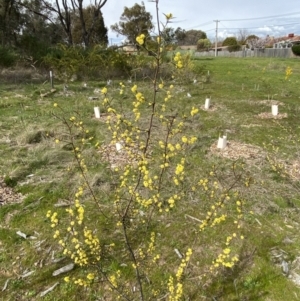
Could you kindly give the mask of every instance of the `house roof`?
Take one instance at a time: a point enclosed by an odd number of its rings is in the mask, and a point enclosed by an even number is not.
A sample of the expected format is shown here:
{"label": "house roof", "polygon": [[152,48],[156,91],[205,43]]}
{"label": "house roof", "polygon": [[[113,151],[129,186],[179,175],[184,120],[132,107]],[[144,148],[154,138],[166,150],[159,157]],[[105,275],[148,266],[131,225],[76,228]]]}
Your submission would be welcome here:
{"label": "house roof", "polygon": [[293,42],[300,41],[300,35],[295,35],[292,37],[286,36],[275,38],[273,38],[273,43],[286,42]]}

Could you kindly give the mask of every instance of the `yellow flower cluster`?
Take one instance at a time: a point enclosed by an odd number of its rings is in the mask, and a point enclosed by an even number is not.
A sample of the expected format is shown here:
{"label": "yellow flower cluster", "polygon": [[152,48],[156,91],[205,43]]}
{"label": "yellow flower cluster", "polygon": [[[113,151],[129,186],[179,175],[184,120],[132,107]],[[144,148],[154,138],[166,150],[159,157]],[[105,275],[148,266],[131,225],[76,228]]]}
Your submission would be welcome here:
{"label": "yellow flower cluster", "polygon": [[75,280],[74,279],[74,283],[80,285],[78,286],[82,286],[86,287],[87,285],[87,281],[83,279],[79,278]]}
{"label": "yellow flower cluster", "polygon": [[167,13],[169,14],[165,14],[167,20],[169,20],[173,18],[173,17],[172,13]]}
{"label": "yellow flower cluster", "polygon": [[189,138],[185,136],[182,136],[182,139],[181,139],[183,143],[188,144],[193,144],[197,141],[197,137],[193,136]]}
{"label": "yellow flower cluster", "polygon": [[[79,236],[79,232],[74,230],[70,233],[74,236],[71,240],[71,244],[68,248],[63,241],[60,240],[59,242],[64,248],[63,254],[67,255],[73,260],[75,264],[77,264],[81,266],[85,266],[89,264],[94,264],[100,260],[100,243],[98,238],[91,233],[93,232],[85,227],[83,230],[83,235],[82,242]],[[71,221],[71,225],[75,226],[74,225]]]}
{"label": "yellow flower cluster", "polygon": [[102,94],[106,95],[108,91],[106,87],[104,87],[101,91]]}
{"label": "yellow flower cluster", "polygon": [[173,178],[173,180],[176,186],[180,185],[179,184],[179,180],[180,181],[182,182],[184,179],[184,168],[185,160],[183,157],[180,162],[181,163],[178,163],[175,170],[175,174]]}
{"label": "yellow flower cluster", "polygon": [[46,217],[49,218],[50,218],[51,223],[51,227],[54,228],[58,225],[58,221],[57,214],[58,216],[57,212],[53,212],[53,214],[50,209],[47,213]]}
{"label": "yellow flower cluster", "polygon": [[135,116],[135,121],[138,121],[140,118],[140,114],[141,114],[139,110],[139,106],[145,101],[145,99],[142,93],[137,91],[138,90],[137,85],[134,85],[131,89],[131,90],[135,95],[136,101],[133,101],[133,112]]}
{"label": "yellow flower cluster", "polygon": [[113,287],[109,290],[112,290],[112,288],[117,288],[118,286],[118,280],[120,279],[121,275],[121,271],[119,270],[117,270],[116,273],[113,274],[108,277],[110,284]]}
{"label": "yellow flower cluster", "polygon": [[143,45],[144,44],[145,36],[146,35],[142,34],[138,36],[137,35],[136,40],[139,45]]}
{"label": "yellow flower cluster", "polygon": [[242,208],[242,203],[244,203],[240,200],[237,200],[236,203],[237,218],[238,219],[234,221],[234,222],[239,230],[240,226],[241,228],[240,224],[240,220],[241,221],[243,217]]}
{"label": "yellow flower cluster", "polygon": [[[70,219],[70,225],[67,229],[67,231],[71,236],[68,246],[66,241],[68,236],[64,236],[59,230],[55,230],[53,238],[60,240],[58,242],[63,248],[63,254],[68,256],[77,264],[81,266],[85,266],[89,264],[93,264],[97,263],[100,259],[100,255],[101,249],[99,240],[87,227],[76,229],[76,221],[79,226],[83,224],[84,218],[84,207],[80,203],[78,199],[76,199],[74,209],[70,208],[67,208],[66,211],[69,215]],[[51,226],[54,227],[58,224],[57,213],[55,212],[48,211],[47,216],[51,221]],[[83,195],[83,188],[79,187],[78,191],[76,193],[77,198]],[[86,282],[79,279],[78,278],[76,284],[82,285],[86,285]],[[89,280],[93,280],[92,274],[89,274],[87,278]]]}
{"label": "yellow flower cluster", "polygon": [[212,270],[221,266],[232,268],[239,259],[238,260],[238,256],[235,255],[230,257],[231,249],[229,248],[225,248],[221,254],[219,254],[218,258],[214,261],[213,262],[213,266],[211,267],[211,271]]}
{"label": "yellow flower cluster", "polygon": [[172,95],[170,90],[169,89],[166,93],[166,96],[164,100],[166,102],[173,97],[172,96]]}
{"label": "yellow flower cluster", "polygon": [[171,276],[169,277],[168,284],[169,295],[168,300],[171,301],[180,301],[183,294],[183,284],[181,283],[182,277],[182,276],[187,265],[190,260],[192,254],[192,250],[193,249],[189,248],[186,253],[186,254],[185,258],[181,261],[180,265],[176,273],[176,286],[174,283],[174,278]]}
{"label": "yellow flower cluster", "polygon": [[178,175],[184,174],[184,166],[185,160],[183,157],[181,160],[181,163],[178,163],[176,167],[175,174]]}
{"label": "yellow flower cluster", "polygon": [[190,113],[192,117],[198,113],[199,112],[198,108],[192,107],[192,109]]}
{"label": "yellow flower cluster", "polygon": [[[226,204],[227,202],[235,200],[236,210],[237,214],[235,215],[237,219],[233,221],[233,222],[238,230],[240,227],[240,221],[243,217],[242,212],[242,202],[239,198],[239,192],[232,192],[230,193],[225,189],[220,186],[217,181],[215,181],[216,174],[215,169],[209,173],[210,177],[205,179],[200,179],[198,183],[199,189],[196,191],[202,190],[204,194],[208,197],[217,200],[210,207],[206,214],[205,219],[201,221],[200,227],[200,231],[202,231],[209,226],[213,227],[223,222],[227,219]],[[233,239],[238,237],[236,233],[234,233],[226,237],[225,243],[226,247],[222,251],[212,263],[211,270],[213,270],[222,266],[228,268],[232,268],[236,263],[239,260],[237,255],[231,255],[232,251],[229,245],[232,243]],[[241,234],[240,239],[245,239]]]}
{"label": "yellow flower cluster", "polygon": [[292,74],[293,73],[291,67],[288,66],[285,71],[285,80],[288,80],[289,78]]}
{"label": "yellow flower cluster", "polygon": [[120,83],[120,95],[123,95],[125,87],[125,86],[121,81]]}
{"label": "yellow flower cluster", "polygon": [[76,199],[75,202],[75,206],[77,209],[77,216],[76,218],[79,225],[81,225],[83,221],[84,217],[84,207],[80,204],[79,200]]}
{"label": "yellow flower cluster", "polygon": [[177,52],[174,58],[174,60],[176,68],[180,69],[183,68],[183,62],[182,57],[180,52]]}
{"label": "yellow flower cluster", "polygon": [[[176,194],[172,196],[168,199],[168,201],[169,207],[172,208],[176,205],[175,204],[176,201],[181,199],[181,197]],[[168,211],[167,208],[166,211]]]}
{"label": "yellow flower cluster", "polygon": [[[86,277],[86,279],[78,278],[79,279],[73,278],[72,279],[75,285],[76,284],[80,286],[87,287],[95,278],[95,274],[93,273],[88,273]],[[70,282],[70,277],[68,276],[64,278],[65,283],[66,282]]]}

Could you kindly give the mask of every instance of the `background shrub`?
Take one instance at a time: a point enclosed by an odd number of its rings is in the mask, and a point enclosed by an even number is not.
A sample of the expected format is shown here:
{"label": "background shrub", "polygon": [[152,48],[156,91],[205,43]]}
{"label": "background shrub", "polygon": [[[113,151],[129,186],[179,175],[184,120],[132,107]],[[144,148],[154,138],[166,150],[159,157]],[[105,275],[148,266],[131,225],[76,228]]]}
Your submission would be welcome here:
{"label": "background shrub", "polygon": [[46,56],[49,51],[49,45],[44,42],[39,40],[38,37],[36,37],[28,35],[23,35],[19,42],[20,49],[19,51],[23,57],[31,57],[32,62],[33,61],[37,61],[39,63],[41,62],[43,57]]}
{"label": "background shrub", "polygon": [[211,46],[211,41],[208,39],[199,39],[197,43],[197,50],[200,51],[207,51]]}
{"label": "background shrub", "polygon": [[292,51],[294,55],[300,56],[300,44],[296,44],[298,45],[293,45],[292,47]]}
{"label": "background shrub", "polygon": [[230,45],[232,46],[228,46],[228,51],[230,52],[234,52],[242,50],[241,49],[241,45]]}
{"label": "background shrub", "polygon": [[17,56],[14,52],[13,49],[9,48],[1,47],[0,45],[0,67],[9,67],[13,66],[16,62],[17,60]]}
{"label": "background shrub", "polygon": [[223,41],[222,46],[230,46],[237,45],[238,43],[236,37],[228,37]]}
{"label": "background shrub", "polygon": [[76,74],[76,78],[81,79],[95,78],[105,80],[129,75],[131,68],[129,62],[128,55],[111,48],[106,49],[101,46],[96,46],[89,49],[84,49],[81,47],[69,47],[65,45],[59,45],[44,57],[44,63],[55,70],[55,71],[61,79],[67,80]]}

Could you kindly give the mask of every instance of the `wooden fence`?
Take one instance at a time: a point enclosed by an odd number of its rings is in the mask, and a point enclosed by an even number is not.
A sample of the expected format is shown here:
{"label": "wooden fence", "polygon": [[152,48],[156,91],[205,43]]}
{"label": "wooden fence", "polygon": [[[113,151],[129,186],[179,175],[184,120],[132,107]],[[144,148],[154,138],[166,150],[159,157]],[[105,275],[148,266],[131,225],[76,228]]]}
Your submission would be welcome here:
{"label": "wooden fence", "polygon": [[[218,51],[217,55],[219,56],[217,57],[274,57],[287,58],[291,58],[298,57],[293,54],[291,49],[290,48],[280,49],[267,48],[265,49],[257,49],[251,50],[249,49],[245,49],[241,51],[231,52],[225,50],[223,51]],[[214,57],[216,53],[212,50],[213,51],[199,52],[195,52],[194,55],[197,56]]]}

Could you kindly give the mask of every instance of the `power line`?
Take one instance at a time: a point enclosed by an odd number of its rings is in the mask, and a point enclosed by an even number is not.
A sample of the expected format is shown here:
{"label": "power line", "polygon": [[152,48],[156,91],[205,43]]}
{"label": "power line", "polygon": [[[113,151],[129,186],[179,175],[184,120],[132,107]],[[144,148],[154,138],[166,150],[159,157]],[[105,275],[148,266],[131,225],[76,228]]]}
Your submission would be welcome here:
{"label": "power line", "polygon": [[[286,16],[296,15],[300,14],[300,12],[293,12],[295,13],[290,13],[278,15],[268,16],[252,18],[238,19],[230,19],[218,20],[221,21],[230,21],[228,22],[241,21],[258,20],[264,19],[277,18],[283,17]],[[193,29],[198,27],[207,26],[205,25],[209,25],[214,21],[209,21],[198,25],[192,26],[194,27],[190,27],[186,30],[190,29]]]}
{"label": "power line", "polygon": [[[244,27],[232,28],[228,28],[224,26],[223,26],[225,30],[226,29],[230,30],[237,29],[253,29],[265,27],[271,27],[282,26],[286,26],[300,24],[299,22],[295,23],[284,24],[272,25],[266,25],[255,27],[250,27],[246,28]],[[220,24],[222,25],[224,24]]]}
{"label": "power line", "polygon": [[284,14],[271,16],[261,17],[252,18],[240,19],[233,19],[219,20],[222,21],[239,21],[256,20],[262,19],[277,18],[287,16],[300,14],[300,12],[296,12],[292,13]]}
{"label": "power line", "polygon": [[211,21],[210,21],[203,23],[189,28],[186,30],[191,29],[204,26],[209,25],[213,22]]}

